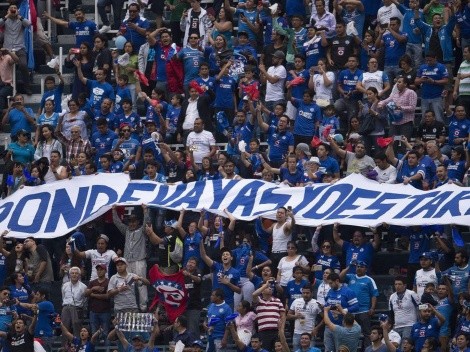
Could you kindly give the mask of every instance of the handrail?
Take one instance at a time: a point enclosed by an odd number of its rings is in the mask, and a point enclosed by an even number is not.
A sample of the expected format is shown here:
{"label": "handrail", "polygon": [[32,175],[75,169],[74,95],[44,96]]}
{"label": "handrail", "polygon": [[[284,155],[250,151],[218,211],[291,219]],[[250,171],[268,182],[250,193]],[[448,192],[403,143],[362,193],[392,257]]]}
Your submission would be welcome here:
{"label": "handrail", "polygon": [[17,90],[16,87],[16,65],[17,67],[16,62],[13,66],[12,79],[13,96],[15,95]]}

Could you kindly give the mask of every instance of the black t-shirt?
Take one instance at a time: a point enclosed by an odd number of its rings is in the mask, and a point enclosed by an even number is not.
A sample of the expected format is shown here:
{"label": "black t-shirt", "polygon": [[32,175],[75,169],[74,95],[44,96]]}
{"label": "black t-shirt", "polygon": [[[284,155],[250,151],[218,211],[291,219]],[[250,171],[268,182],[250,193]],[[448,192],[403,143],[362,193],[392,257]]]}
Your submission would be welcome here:
{"label": "black t-shirt", "polygon": [[7,342],[10,352],[30,352],[34,351],[34,336],[30,334],[28,330],[24,330],[26,331],[22,334],[18,334],[14,333],[15,334],[8,333],[7,338]]}
{"label": "black t-shirt", "polygon": [[[185,287],[188,293],[188,297],[187,308],[193,310],[202,309],[201,292],[201,282],[198,283],[193,280],[189,277],[185,276]],[[198,270],[192,275],[196,276],[201,277],[201,275]]]}
{"label": "black t-shirt", "polygon": [[429,47],[432,48],[437,57],[437,61],[442,63],[443,61],[443,52],[441,47],[441,43],[440,43],[438,31],[437,29],[433,29],[432,31],[432,35],[431,35]]}
{"label": "black t-shirt", "polygon": [[197,34],[199,37],[201,34],[199,30],[199,22],[200,10],[199,12],[195,12],[193,9],[191,12],[190,22],[190,26],[188,34],[188,39],[191,34]]}
{"label": "black t-shirt", "polygon": [[331,57],[334,63],[333,70],[342,70],[344,69],[349,57],[354,54],[355,43],[353,37],[346,35],[347,36],[340,37],[336,36],[328,40],[330,47],[331,53]]}
{"label": "black t-shirt", "polygon": [[273,66],[272,60],[272,56],[275,52],[275,51],[279,50],[285,53],[287,52],[287,46],[285,45],[279,48],[275,48],[273,44],[269,44],[271,45],[267,45],[263,50],[264,58],[263,57],[263,62],[266,68],[267,69],[272,66]]}
{"label": "black t-shirt", "polygon": [[432,140],[436,140],[441,136],[446,136],[446,128],[443,122],[437,121],[436,119],[431,125],[421,124],[419,125],[417,133],[418,137],[420,137],[423,142],[426,142]]}

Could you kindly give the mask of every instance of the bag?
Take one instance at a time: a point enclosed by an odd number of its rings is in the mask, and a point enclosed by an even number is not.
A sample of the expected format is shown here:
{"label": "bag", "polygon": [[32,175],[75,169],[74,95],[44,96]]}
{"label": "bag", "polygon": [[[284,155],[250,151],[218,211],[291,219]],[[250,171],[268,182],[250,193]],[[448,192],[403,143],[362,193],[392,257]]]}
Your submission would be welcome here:
{"label": "bag", "polygon": [[363,136],[366,136],[373,132],[375,128],[375,124],[374,117],[370,114],[366,114],[363,119],[360,126],[359,130],[359,134]]}

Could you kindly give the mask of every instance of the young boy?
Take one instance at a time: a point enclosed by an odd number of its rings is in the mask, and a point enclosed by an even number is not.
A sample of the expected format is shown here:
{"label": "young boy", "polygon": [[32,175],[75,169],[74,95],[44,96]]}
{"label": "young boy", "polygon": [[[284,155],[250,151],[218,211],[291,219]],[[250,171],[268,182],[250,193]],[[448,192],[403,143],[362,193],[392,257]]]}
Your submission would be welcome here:
{"label": "young boy", "polygon": [[124,156],[122,150],[118,149],[113,152],[113,159],[114,161],[112,165],[111,166],[111,172],[114,173],[119,173],[123,172],[124,165],[123,160],[124,160]]}
{"label": "young boy", "polygon": [[221,62],[222,68],[220,72],[216,77],[215,90],[216,94],[214,104],[215,112],[224,111],[228,119],[230,127],[233,125],[233,121],[237,107],[236,102],[235,91],[237,87],[237,83],[235,79],[228,75],[229,69],[232,63],[233,62],[225,60]]}
{"label": "young boy", "polygon": [[122,74],[118,76],[118,80],[116,88],[116,92],[115,94],[116,96],[114,108],[114,114],[118,115],[123,113],[122,103],[123,99],[127,98],[132,100],[131,94],[130,90],[127,85],[128,85],[129,78],[126,74]]}
{"label": "young boy", "polygon": [[45,91],[42,97],[38,111],[37,116],[41,115],[43,111],[45,106],[45,102],[48,100],[52,100],[54,103],[54,112],[60,113],[62,110],[61,104],[62,100],[62,95],[64,87],[64,81],[62,75],[58,69],[56,69],[56,73],[59,78],[59,84],[57,87],[55,84],[55,78],[52,76],[47,76],[45,79]]}
{"label": "young boy", "polygon": [[[289,71],[287,75],[286,82],[286,87],[289,91],[292,97],[301,100],[303,96],[304,92],[308,90],[308,83],[310,79],[309,71],[305,67],[305,57],[297,53],[294,57],[294,69]],[[286,115],[287,114],[291,120],[296,118],[297,112],[296,108],[292,102],[288,102]]]}
{"label": "young boy", "polygon": [[[201,63],[199,69],[199,76],[195,79],[199,86],[203,87],[207,87],[209,91],[209,89],[213,91],[215,90],[215,86],[216,80],[215,78],[209,75],[210,69],[209,64],[205,63]],[[208,94],[207,92],[203,94]]]}
{"label": "young boy", "polygon": [[320,123],[319,128],[319,135],[322,142],[326,142],[327,138],[327,137],[324,132],[326,128],[329,128],[329,132],[328,135],[333,134],[340,128],[339,119],[336,115],[336,110],[334,106],[335,105],[329,104],[331,105],[326,106],[324,110],[324,115]]}
{"label": "young boy", "polygon": [[252,65],[246,65],[244,69],[244,77],[240,80],[238,88],[240,101],[239,100],[238,110],[242,110],[245,96],[246,97],[247,95],[249,99],[255,101],[259,99],[259,88],[260,84],[258,80],[254,79],[255,69]]}
{"label": "young boy", "polygon": [[[136,113],[132,111],[132,106],[133,106],[131,98],[124,98],[121,102],[122,110],[123,108],[123,113],[115,116],[115,122],[118,127],[124,124],[130,126],[133,138],[138,139],[138,133],[135,131],[140,128],[140,117]],[[119,134],[119,128],[116,128],[116,133]]]}
{"label": "young boy", "polygon": [[168,105],[168,109],[166,115],[166,129],[165,142],[170,144],[176,142],[176,134],[177,124],[181,110],[183,100],[183,96],[179,94],[175,94],[171,99],[171,104]]}
{"label": "young boy", "polygon": [[156,161],[152,160],[147,163],[146,168],[146,175],[141,179],[145,180],[149,180],[161,183],[166,183],[166,177],[162,174],[158,173],[160,166]]}

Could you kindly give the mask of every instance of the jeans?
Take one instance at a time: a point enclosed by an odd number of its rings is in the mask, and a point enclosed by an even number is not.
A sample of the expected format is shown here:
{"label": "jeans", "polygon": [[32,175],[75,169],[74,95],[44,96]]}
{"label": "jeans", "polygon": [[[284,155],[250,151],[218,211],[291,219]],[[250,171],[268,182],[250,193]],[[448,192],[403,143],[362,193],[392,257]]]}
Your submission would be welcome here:
{"label": "jeans", "polygon": [[188,323],[187,329],[191,332],[196,339],[199,339],[200,335],[200,323],[199,325],[201,315],[201,311],[196,309],[189,309],[185,311],[184,315],[187,319]]}
{"label": "jeans", "polygon": [[365,348],[371,345],[370,337],[371,329],[371,318],[369,314],[369,312],[364,312],[356,314],[355,315],[355,319],[357,322],[361,327],[362,333],[364,337],[363,344],[364,351],[366,349]]}
{"label": "jeans", "polygon": [[424,114],[427,110],[431,110],[434,111],[436,119],[437,120],[441,122],[444,122],[444,105],[442,97],[437,97],[439,98],[428,99],[422,98],[421,101],[421,110]]}
{"label": "jeans", "polygon": [[110,327],[111,314],[110,312],[98,313],[90,311],[89,314],[91,330],[92,334],[94,334],[100,327],[104,330],[103,331],[105,337],[109,333]]}
{"label": "jeans", "polygon": [[406,54],[407,54],[411,57],[414,67],[418,67],[422,64],[423,60],[423,51],[421,43],[419,44],[407,43],[406,50]]}
{"label": "jeans", "polygon": [[206,348],[206,352],[214,352],[223,351],[221,344],[222,340],[221,338],[214,339],[209,336],[208,339],[207,347]]}
{"label": "jeans", "polygon": [[124,0],[98,0],[98,12],[103,23],[103,25],[107,25],[108,26],[110,25],[105,8],[107,6],[112,5],[113,7],[114,19],[114,25],[115,29],[119,29],[120,26],[122,21],[122,10],[124,2]]}
{"label": "jeans", "polygon": [[2,111],[8,107],[8,104],[7,97],[13,95],[13,87],[10,85],[2,85],[0,88],[0,111]]}
{"label": "jeans", "polygon": [[399,66],[392,65],[394,66],[386,66],[384,67],[384,71],[387,75],[389,79],[390,84],[393,86],[395,82],[394,81],[395,78],[397,77],[400,70]]}

